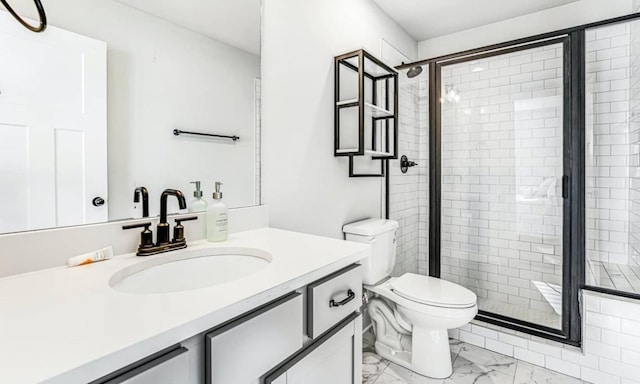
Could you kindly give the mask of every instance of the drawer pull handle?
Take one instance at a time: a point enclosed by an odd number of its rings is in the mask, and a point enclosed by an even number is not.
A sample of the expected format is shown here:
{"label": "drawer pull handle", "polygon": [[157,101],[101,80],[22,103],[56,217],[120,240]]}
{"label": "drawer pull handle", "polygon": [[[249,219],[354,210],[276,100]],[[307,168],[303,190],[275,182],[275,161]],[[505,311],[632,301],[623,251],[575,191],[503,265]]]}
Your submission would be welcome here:
{"label": "drawer pull handle", "polygon": [[330,300],[330,307],[339,307],[345,305],[354,299],[356,295],[355,294],[350,288],[347,292],[347,297],[343,300],[337,303],[334,299]]}

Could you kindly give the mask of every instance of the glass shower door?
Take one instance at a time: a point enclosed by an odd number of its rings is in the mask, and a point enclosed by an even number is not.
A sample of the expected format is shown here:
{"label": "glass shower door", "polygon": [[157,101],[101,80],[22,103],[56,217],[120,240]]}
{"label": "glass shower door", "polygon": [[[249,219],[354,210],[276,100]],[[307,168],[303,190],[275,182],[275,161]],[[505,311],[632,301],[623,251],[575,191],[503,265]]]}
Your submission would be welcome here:
{"label": "glass shower door", "polygon": [[440,239],[441,277],[465,286],[477,294],[480,311],[507,318],[555,329],[562,329],[563,229],[563,66],[563,42],[558,42],[532,48],[515,48],[504,54],[465,58],[440,64],[440,142],[441,174]]}

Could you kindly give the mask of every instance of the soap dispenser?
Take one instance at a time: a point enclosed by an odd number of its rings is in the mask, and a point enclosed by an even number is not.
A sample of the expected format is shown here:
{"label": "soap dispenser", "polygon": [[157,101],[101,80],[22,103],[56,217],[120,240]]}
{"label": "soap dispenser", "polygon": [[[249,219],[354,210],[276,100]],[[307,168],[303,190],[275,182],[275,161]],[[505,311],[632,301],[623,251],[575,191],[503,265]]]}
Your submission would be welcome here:
{"label": "soap dispenser", "polygon": [[228,234],[228,228],[227,207],[222,201],[222,193],[220,189],[222,182],[215,182],[215,191],[213,194],[213,203],[207,208],[207,240],[211,242],[215,242],[226,241]]}
{"label": "soap dispenser", "polygon": [[188,208],[188,212],[192,213],[199,212],[203,212],[207,211],[208,203],[202,198],[203,194],[201,187],[201,181],[194,181],[190,184],[195,184],[194,199],[189,203]]}

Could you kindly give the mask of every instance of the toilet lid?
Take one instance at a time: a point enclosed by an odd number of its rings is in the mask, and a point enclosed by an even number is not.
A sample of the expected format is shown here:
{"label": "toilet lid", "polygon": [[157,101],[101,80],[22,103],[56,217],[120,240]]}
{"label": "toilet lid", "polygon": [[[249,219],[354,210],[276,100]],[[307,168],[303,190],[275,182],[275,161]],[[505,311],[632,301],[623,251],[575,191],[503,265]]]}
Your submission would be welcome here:
{"label": "toilet lid", "polygon": [[426,304],[443,307],[452,307],[465,308],[470,307],[476,304],[477,298],[476,294],[469,290],[457,284],[444,280],[427,276],[407,273],[389,283],[394,292],[400,296],[413,301]]}

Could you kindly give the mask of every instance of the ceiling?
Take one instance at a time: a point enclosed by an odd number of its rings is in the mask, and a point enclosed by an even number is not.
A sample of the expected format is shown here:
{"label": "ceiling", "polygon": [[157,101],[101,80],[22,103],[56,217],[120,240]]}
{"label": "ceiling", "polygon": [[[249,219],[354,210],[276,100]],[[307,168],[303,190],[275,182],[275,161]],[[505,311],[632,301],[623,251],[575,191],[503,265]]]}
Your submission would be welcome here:
{"label": "ceiling", "polygon": [[547,9],[574,2],[579,0],[373,0],[386,13],[417,41],[421,41],[456,32]]}
{"label": "ceiling", "polygon": [[190,0],[186,2],[171,0],[115,0],[117,1],[173,23],[256,55],[260,55],[260,35],[261,7],[260,0]]}

